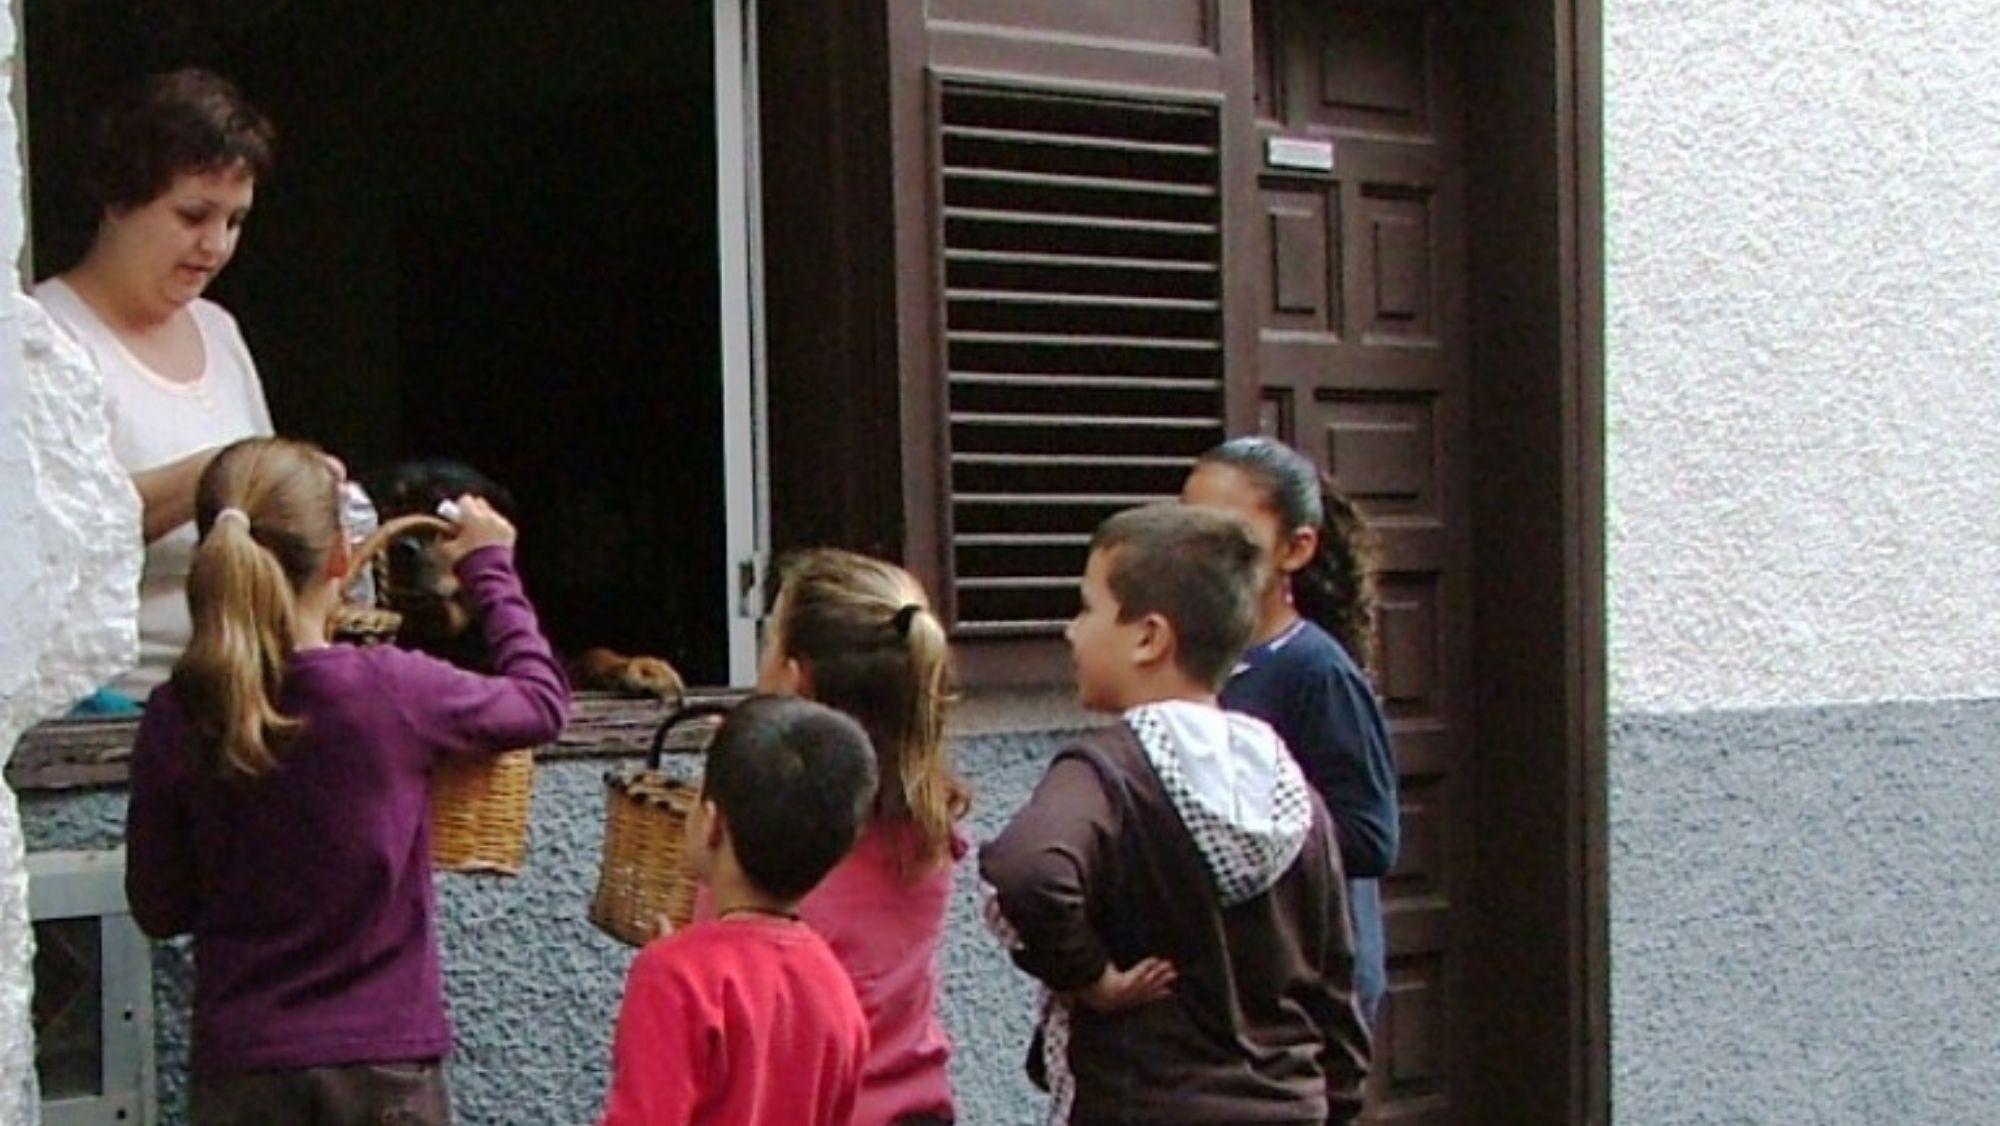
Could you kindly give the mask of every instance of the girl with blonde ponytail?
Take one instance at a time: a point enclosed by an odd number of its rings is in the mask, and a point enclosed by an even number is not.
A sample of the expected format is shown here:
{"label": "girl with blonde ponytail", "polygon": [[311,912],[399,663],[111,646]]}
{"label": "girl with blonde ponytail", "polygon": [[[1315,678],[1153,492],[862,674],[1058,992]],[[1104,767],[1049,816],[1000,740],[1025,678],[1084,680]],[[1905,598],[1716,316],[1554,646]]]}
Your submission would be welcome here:
{"label": "girl with blonde ponytail", "polygon": [[[194,726],[197,753],[212,772],[245,777],[261,776],[276,766],[275,749],[299,730],[299,721],[280,713],[277,703],[286,662],[301,643],[325,645],[323,627],[338,585],[312,581],[342,575],[347,565],[346,543],[339,529],[337,484],[331,464],[300,443],[272,440],[240,445],[201,478],[196,497],[197,544],[186,590],[194,633],[169,677]],[[315,602],[311,613],[301,613],[301,592]],[[252,510],[262,517],[253,525]]]}
{"label": "girl with blonde ponytail", "polygon": [[198,540],[187,587],[193,635],[168,680],[149,698],[133,750],[127,822],[127,894],[136,923],[155,938],[192,933],[196,962],[191,1120],[198,1126],[256,1122],[449,1122],[441,1062],[450,1047],[434,931],[428,810],[431,771],[442,755],[479,755],[553,740],[565,719],[569,690],[513,569],[514,528],[477,498],[461,498],[457,532],[443,545],[482,621],[498,673],[480,676],[392,646],[363,649],[329,643],[326,626],[343,585],[349,559],[338,517],[339,465],[310,443],[254,437],[223,448],[202,472],[194,501]]}
{"label": "girl with blonde ponytail", "polygon": [[1227,508],[1248,521],[1260,545],[1265,582],[1252,644],[1220,692],[1222,706],[1265,720],[1284,740],[1333,816],[1349,887],[1356,946],[1355,988],[1365,1018],[1372,1023],[1386,988],[1386,957],[1378,881],[1395,863],[1399,840],[1396,767],[1382,707],[1366,672],[1374,663],[1376,620],[1376,540],[1357,509],[1303,454],[1271,438],[1234,438],[1204,453],[1181,490],[1183,502]]}
{"label": "girl with blonde ponytail", "polygon": [[919,583],[899,566],[849,552],[826,549],[800,553],[781,562],[759,677],[760,690],[806,696],[859,720],[874,745],[880,782],[872,819],[852,851],[799,905],[800,914],[824,937],[850,973],[870,1024],[871,1046],[853,1119],[855,1126],[918,1126],[951,1122],[955,1113],[948,1073],[950,1046],[936,1014],[936,959],[957,861],[969,846],[957,826],[969,808],[969,791],[953,770],[944,732],[951,695],[950,657],[945,631]]}

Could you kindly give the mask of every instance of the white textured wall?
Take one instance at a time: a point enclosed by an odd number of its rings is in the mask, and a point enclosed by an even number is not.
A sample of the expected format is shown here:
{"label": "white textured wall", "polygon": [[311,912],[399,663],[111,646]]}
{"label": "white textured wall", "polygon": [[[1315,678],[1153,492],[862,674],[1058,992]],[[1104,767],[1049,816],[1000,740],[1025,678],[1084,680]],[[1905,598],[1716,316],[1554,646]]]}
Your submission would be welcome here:
{"label": "white textured wall", "polygon": [[2000,695],[2000,76],[2000,5],[1990,0],[1605,0],[1612,706],[1621,712]]}
{"label": "white textured wall", "polygon": [[[86,692],[135,658],[138,498],[111,458],[100,382],[80,351],[53,333],[40,308],[11,286],[0,288],[0,766],[4,764],[22,730]],[[31,1125],[37,1120],[29,1016],[31,949],[21,822],[15,797],[0,780],[0,1123]],[[0,262],[14,262],[22,244],[23,216],[17,123],[5,94],[10,70],[0,67]],[[0,12],[0,59],[12,59],[16,42],[10,16]]]}
{"label": "white textured wall", "polygon": [[2000,507],[2000,3],[1983,0],[1604,0],[1608,283],[1611,903],[1613,1102],[1619,1126],[1915,1122],[1971,1126],[1998,1121],[2000,867],[1992,863],[2000,831]]}

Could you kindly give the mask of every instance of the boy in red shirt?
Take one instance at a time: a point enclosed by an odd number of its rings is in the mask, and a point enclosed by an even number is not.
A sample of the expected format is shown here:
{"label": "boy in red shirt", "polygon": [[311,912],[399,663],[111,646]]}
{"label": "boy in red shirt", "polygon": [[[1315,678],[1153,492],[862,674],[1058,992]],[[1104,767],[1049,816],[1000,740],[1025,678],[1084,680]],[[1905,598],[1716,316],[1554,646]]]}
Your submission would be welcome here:
{"label": "boy in red shirt", "polygon": [[675,1126],[712,1123],[734,1126],[844,1126],[852,1114],[867,1052],[867,1023],[847,974],[823,940],[799,919],[795,906],[852,847],[876,789],[875,759],[866,735],[853,719],[801,698],[756,697],[739,706],[722,726],[708,752],[702,795],[687,821],[687,860],[712,897],[716,915],[648,945],[633,963],[615,1031],[611,1087],[600,1126]]}

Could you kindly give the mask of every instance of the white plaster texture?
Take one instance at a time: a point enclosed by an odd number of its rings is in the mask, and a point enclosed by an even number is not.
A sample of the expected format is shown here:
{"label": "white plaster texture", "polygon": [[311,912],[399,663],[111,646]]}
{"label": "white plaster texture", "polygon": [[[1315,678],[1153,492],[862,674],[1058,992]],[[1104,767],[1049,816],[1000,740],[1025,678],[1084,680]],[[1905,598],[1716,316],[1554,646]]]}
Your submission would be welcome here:
{"label": "white plaster texture", "polygon": [[[82,351],[56,331],[39,306],[16,290],[0,296],[0,766],[4,766],[21,732],[126,667],[136,658],[136,595],[140,558],[138,497],[112,457],[101,380]],[[29,925],[22,825],[15,795],[0,780],[0,1122],[30,1126],[38,1120],[29,1004],[32,982],[32,930]],[[23,215],[18,130],[5,89],[14,71],[0,68],[0,200],[0,261],[16,261],[22,244]],[[13,59],[16,37],[11,17],[0,13],[0,58]]]}
{"label": "white plaster texture", "polygon": [[1605,36],[1610,677],[1614,712],[1656,711],[2000,695],[2000,424],[2000,68],[2000,6],[1989,0],[1724,0],[1607,0]]}
{"label": "white plaster texture", "polygon": [[[0,496],[0,753],[2,766],[22,732],[133,663],[136,656],[136,593],[140,557],[138,496],[112,457],[100,378],[81,350],[61,334],[32,300],[16,292],[0,317]],[[29,999],[32,981],[32,932],[27,920],[27,887],[22,830],[15,795],[0,781],[0,1122],[33,1123],[36,1119]]]}

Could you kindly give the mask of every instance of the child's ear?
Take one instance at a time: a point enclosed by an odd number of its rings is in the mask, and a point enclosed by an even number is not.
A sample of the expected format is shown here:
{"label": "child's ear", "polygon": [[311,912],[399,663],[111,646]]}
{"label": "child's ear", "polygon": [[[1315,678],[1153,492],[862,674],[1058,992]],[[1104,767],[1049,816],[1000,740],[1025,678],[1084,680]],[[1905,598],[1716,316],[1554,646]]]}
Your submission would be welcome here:
{"label": "child's ear", "polygon": [[725,815],[712,800],[703,799],[701,803],[704,815],[705,836],[702,843],[706,849],[713,851],[720,850],[729,839],[729,833]]}
{"label": "child's ear", "polygon": [[345,578],[351,564],[352,550],[344,534],[335,535],[333,548],[329,552],[324,568],[324,577],[335,579]]}
{"label": "child's ear", "polygon": [[1133,648],[1134,664],[1144,667],[1152,667],[1171,660],[1177,643],[1171,623],[1160,613],[1147,613],[1140,621]]}
{"label": "child's ear", "polygon": [[787,656],[769,666],[767,674],[761,678],[758,687],[762,693],[811,698],[811,679],[809,667],[796,658]]}
{"label": "child's ear", "polygon": [[1285,536],[1278,545],[1275,554],[1276,570],[1282,574],[1291,574],[1302,570],[1318,552],[1320,545],[1320,529],[1309,526],[1299,526]]}

